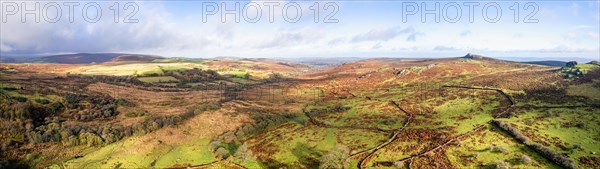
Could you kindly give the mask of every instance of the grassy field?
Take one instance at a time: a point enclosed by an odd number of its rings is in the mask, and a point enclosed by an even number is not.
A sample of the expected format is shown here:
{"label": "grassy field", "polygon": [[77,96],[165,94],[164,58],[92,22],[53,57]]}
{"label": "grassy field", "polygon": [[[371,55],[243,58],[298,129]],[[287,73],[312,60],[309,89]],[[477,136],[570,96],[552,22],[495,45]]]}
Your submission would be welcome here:
{"label": "grassy field", "polygon": [[260,159],[262,167],[269,167],[286,166],[294,168],[318,168],[319,162],[319,158],[325,153],[334,149],[338,146],[345,146],[352,152],[360,151],[373,146],[384,141],[387,137],[385,133],[380,133],[363,130],[323,128],[312,125],[304,125],[296,123],[287,123],[275,129],[255,136],[245,142],[249,145],[254,152],[257,152],[257,159]]}
{"label": "grassy field", "polygon": [[[452,100],[443,104],[443,105],[437,107],[433,110],[436,112],[433,119],[439,120],[437,121],[442,123],[439,127],[445,127],[450,126],[455,129],[458,134],[467,132],[479,125],[484,124],[489,121],[493,119],[491,112],[494,109],[498,107],[498,103],[486,104],[482,104],[481,100],[470,98],[459,98],[461,99]],[[434,125],[427,125],[430,127],[437,127]]]}
{"label": "grassy field", "polygon": [[199,63],[185,63],[178,62],[174,63],[136,63],[132,64],[112,65],[89,65],[75,68],[67,71],[73,74],[78,74],[101,75],[109,75],[122,76],[135,75],[140,74],[140,75],[152,73],[157,73],[161,74],[161,69],[187,69],[198,68],[202,69],[207,67],[206,65]]}
{"label": "grassy field", "polygon": [[591,109],[579,108],[577,109],[563,108],[561,109],[547,109],[525,110],[518,113],[517,116],[507,120],[511,124],[515,125],[522,133],[529,137],[534,141],[549,147],[554,150],[566,154],[577,162],[582,157],[599,155],[592,152],[600,152],[600,110],[596,109]]}
{"label": "grassy field", "polygon": [[388,102],[381,102],[373,100],[368,100],[360,98],[356,99],[347,99],[338,103],[351,108],[349,110],[342,112],[330,112],[319,114],[315,118],[329,124],[336,126],[375,127],[388,130],[401,128],[407,117],[405,113],[401,111]]}
{"label": "grassy field", "polygon": [[576,67],[580,69],[583,73],[588,73],[588,72],[596,69],[600,69],[600,66],[592,64],[577,64]]}
{"label": "grassy field", "polygon": [[490,125],[490,129],[487,129],[482,132],[475,134],[460,140],[459,146],[452,146],[447,149],[445,154],[453,165],[458,168],[496,168],[497,163],[501,161],[509,163],[510,168],[560,168],[519,142],[514,139],[509,135]]}
{"label": "grassy field", "polygon": [[[594,84],[588,83],[584,84],[574,85],[568,87],[567,92],[569,95],[578,96],[582,96],[586,97],[600,101],[600,88],[594,87]],[[598,83],[600,82],[595,82]]]}
{"label": "grassy field", "polygon": [[[208,149],[208,145],[209,139],[202,139],[181,145],[176,145],[158,144],[151,147],[142,147],[136,148],[137,146],[149,144],[141,144],[139,139],[134,137],[102,147],[97,150],[85,155],[80,158],[74,159],[52,167],[50,168],[58,168],[61,166],[67,168],[147,168],[151,167],[164,168],[178,166],[198,165],[212,162],[216,160]],[[151,151],[144,151],[142,150],[150,148]],[[136,151],[123,151],[125,150],[138,150]]]}

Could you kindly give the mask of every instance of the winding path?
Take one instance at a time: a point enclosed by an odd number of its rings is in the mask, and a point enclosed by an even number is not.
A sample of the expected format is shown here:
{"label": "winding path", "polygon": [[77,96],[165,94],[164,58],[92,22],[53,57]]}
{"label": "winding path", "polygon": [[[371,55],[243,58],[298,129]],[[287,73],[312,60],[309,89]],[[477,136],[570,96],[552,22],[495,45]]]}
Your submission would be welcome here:
{"label": "winding path", "polygon": [[375,147],[370,148],[350,155],[349,157],[345,158],[343,164],[344,162],[343,167],[346,168],[349,159],[356,157],[365,153],[369,153],[366,158],[361,159],[357,165],[358,168],[362,168],[361,167],[364,163],[365,159],[367,159],[380,149],[386,146],[392,142],[398,137],[399,131],[407,126],[412,118],[413,115],[409,113],[402,108],[400,106],[397,102],[393,101],[390,101],[391,104],[395,105],[398,109],[404,113],[409,115],[407,119],[404,123],[402,128],[393,130],[393,133],[391,137],[385,142]]}
{"label": "winding path", "polygon": [[[402,111],[409,115],[409,117],[402,128],[395,131],[393,136],[386,142],[381,144],[377,147],[365,150],[352,155],[344,161],[344,167],[346,166],[348,159],[352,158],[359,155],[369,152],[369,154],[365,157],[360,160],[357,166],[360,169],[365,168],[366,163],[377,151],[386,146],[396,139],[400,131],[408,125],[412,116],[412,115],[400,107],[398,103],[391,101],[392,105],[393,104]],[[504,115],[509,113],[514,107],[515,103],[511,96],[499,89],[479,87],[465,86],[461,86],[445,85],[441,88],[459,88],[463,89],[484,90],[495,91],[499,93],[508,100],[509,104],[508,108],[494,117],[495,118],[499,117],[503,117]],[[429,153],[431,153],[439,149],[444,147],[454,141],[475,132],[480,131],[485,128],[485,125],[482,125],[470,131],[454,138],[449,140],[443,144],[440,145],[432,149],[410,157],[403,159],[399,160],[399,162],[403,162],[407,160],[412,160],[413,158],[420,157]]]}
{"label": "winding path", "polygon": [[366,163],[367,160],[371,159],[374,154],[382,148],[386,147],[388,145],[398,138],[398,136],[401,130],[405,128],[410,123],[410,119],[411,121],[413,115],[410,113],[409,113],[399,106],[401,105],[394,101],[390,101],[390,103],[394,105],[401,111],[408,115],[408,117],[404,124],[402,128],[395,130],[395,131],[391,138],[387,141],[383,143],[378,146],[364,152],[370,152],[367,156],[361,159],[357,165],[358,168],[360,169],[365,167]]}

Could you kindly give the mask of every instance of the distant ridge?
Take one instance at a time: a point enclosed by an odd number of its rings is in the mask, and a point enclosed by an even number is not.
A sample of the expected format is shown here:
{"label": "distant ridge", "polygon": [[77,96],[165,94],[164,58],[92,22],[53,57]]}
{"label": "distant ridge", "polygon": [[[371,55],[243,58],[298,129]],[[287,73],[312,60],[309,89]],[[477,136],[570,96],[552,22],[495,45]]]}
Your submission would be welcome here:
{"label": "distant ridge", "polygon": [[561,61],[557,61],[549,60],[547,61],[537,61],[521,62],[522,63],[532,64],[539,65],[550,66],[557,67],[561,67],[565,66],[567,62]]}
{"label": "distant ridge", "polygon": [[113,63],[124,62],[150,62],[154,60],[163,58],[163,57],[151,55],[128,54],[120,53],[79,53],[75,54],[53,55],[48,56],[34,57],[6,57],[0,58],[0,62],[5,63],[47,63],[70,64],[83,64],[104,63],[109,62]]}

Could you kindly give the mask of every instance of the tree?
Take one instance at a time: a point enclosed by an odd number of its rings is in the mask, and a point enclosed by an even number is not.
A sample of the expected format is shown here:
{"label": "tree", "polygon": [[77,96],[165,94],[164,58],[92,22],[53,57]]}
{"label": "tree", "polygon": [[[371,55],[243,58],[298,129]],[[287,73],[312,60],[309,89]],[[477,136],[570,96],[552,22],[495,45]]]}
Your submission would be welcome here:
{"label": "tree", "polygon": [[218,158],[225,159],[230,155],[228,150],[223,147],[219,147],[215,152],[215,154]]}
{"label": "tree", "polygon": [[88,146],[99,145],[103,144],[103,141],[101,137],[100,137],[95,134],[88,132],[81,132],[79,136],[79,142],[82,144],[87,144]]}
{"label": "tree", "polygon": [[239,147],[234,155],[234,157],[238,160],[242,162],[246,162],[250,160],[253,160],[254,157],[252,152],[245,143],[243,145]]}
{"label": "tree", "polygon": [[78,136],[69,136],[67,139],[63,140],[63,144],[67,145],[68,146],[74,146],[79,145],[79,141],[81,141],[76,137]]}
{"label": "tree", "polygon": [[221,148],[221,142],[219,140],[215,140],[211,142],[210,141],[209,147],[212,149],[210,150],[216,151],[220,146]]}
{"label": "tree", "polygon": [[321,162],[319,168],[322,169],[334,169],[343,168],[343,164],[344,160],[348,157],[350,152],[348,148],[344,146],[338,145],[335,149],[330,151],[326,154],[321,157],[320,162]]}

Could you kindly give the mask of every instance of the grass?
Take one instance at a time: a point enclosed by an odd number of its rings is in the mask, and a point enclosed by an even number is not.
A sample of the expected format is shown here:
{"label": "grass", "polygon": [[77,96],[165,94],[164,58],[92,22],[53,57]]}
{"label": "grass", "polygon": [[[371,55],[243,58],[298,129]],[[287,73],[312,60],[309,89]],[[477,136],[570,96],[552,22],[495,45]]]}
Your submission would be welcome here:
{"label": "grass", "polygon": [[[349,99],[338,102],[351,109],[343,112],[330,112],[319,114],[315,118],[329,124],[336,126],[349,126],[372,127],[376,127],[384,129],[397,129],[402,127],[407,115],[392,105],[388,102],[381,102],[373,100],[366,100],[362,98],[355,99]],[[332,106],[338,103],[331,103]]]}
{"label": "grass", "polygon": [[215,160],[212,154],[208,149],[208,145],[210,140],[206,139],[202,139],[192,143],[179,146],[175,147],[167,153],[163,154],[157,159],[155,167],[162,168],[170,167],[176,164],[182,164],[197,165],[211,162]]}
{"label": "grass", "polygon": [[239,78],[244,78],[247,72],[244,70],[234,69],[236,70],[224,71],[218,73],[223,74],[228,74],[233,75]]}
{"label": "grass", "polygon": [[234,77],[236,78],[233,78],[229,79],[233,82],[243,84],[248,83],[248,80],[244,78]]}
{"label": "grass", "polygon": [[13,98],[24,102],[29,101],[33,103],[44,105],[46,105],[53,102],[62,102],[63,98],[62,96],[54,95],[42,95],[36,92],[31,94],[21,94],[23,93],[19,91],[21,86],[16,84],[0,83],[0,94],[3,95],[9,96]]}
{"label": "grass", "polygon": [[259,150],[261,154],[256,154],[259,160],[264,162],[260,166],[267,167],[273,167],[281,165],[286,165],[292,168],[313,168],[318,167],[318,161],[321,155],[332,150],[338,145],[343,145],[349,147],[352,152],[357,152],[374,146],[379,143],[383,142],[388,138],[386,134],[364,130],[346,129],[323,128],[311,125],[305,126],[294,122],[285,124],[277,128],[253,137],[245,142],[254,150]]}
{"label": "grass", "polygon": [[204,64],[192,63],[181,63],[177,62],[175,63],[136,63],[132,64],[112,65],[88,65],[79,67],[69,70],[72,74],[98,75],[105,75],[126,76],[140,74],[161,73],[162,69],[181,69],[185,68],[189,69],[194,68],[203,68],[208,67]]}
{"label": "grass", "polygon": [[465,133],[471,130],[476,126],[484,124],[489,121],[493,119],[491,112],[498,104],[496,102],[495,104],[483,105],[480,100],[471,98],[460,98],[458,99],[449,101],[442,105],[434,109],[437,113],[433,118],[441,122],[442,122],[442,126],[451,126],[456,128],[457,134]]}
{"label": "grass", "polygon": [[595,84],[587,83],[586,84],[574,85],[568,87],[567,90],[568,95],[581,96],[587,97],[591,99],[600,100],[600,89],[597,88],[593,86]]}
{"label": "grass", "polygon": [[163,59],[157,59],[152,62],[159,63],[192,63],[197,63],[201,64],[206,62],[206,61],[198,59],[182,58],[167,58]]}
{"label": "grass", "polygon": [[[140,142],[139,137],[132,137],[121,141],[107,145],[96,150],[85,154],[83,157],[70,160],[61,164],[66,168],[118,168],[145,168],[155,167],[160,168],[166,168],[178,165],[198,165],[212,162],[216,160],[212,155],[208,148],[209,139],[198,139],[194,141],[179,145],[153,144],[148,147],[138,147],[146,144]],[[55,165],[50,168],[59,168],[59,165]],[[144,150],[149,148],[149,152]]]}
{"label": "grass", "polygon": [[[449,146],[446,150],[446,155],[454,167],[459,168],[495,168],[496,162],[500,160],[510,163],[511,168],[560,168],[552,163],[524,145],[521,144],[506,133],[501,132],[497,127],[492,130],[488,129],[478,133],[469,136],[460,141],[460,146]],[[526,164],[519,159],[524,155],[525,155],[531,158],[533,162]]]}
{"label": "grass", "polygon": [[436,96],[428,98],[415,104],[417,110],[424,112],[415,116],[415,120],[420,122],[417,124],[413,123],[407,127],[412,128],[416,128],[439,129],[447,131],[450,127],[452,135],[458,135],[469,131],[479,125],[485,124],[493,118],[492,112],[504,108],[500,106],[500,100],[504,99],[503,97],[499,97],[496,93],[488,91],[481,91],[458,89],[450,89],[444,92],[446,96],[444,97],[440,97]]}
{"label": "grass", "polygon": [[599,69],[600,67],[598,65],[590,64],[577,64],[576,67],[580,69],[583,73],[587,73],[592,70]]}

